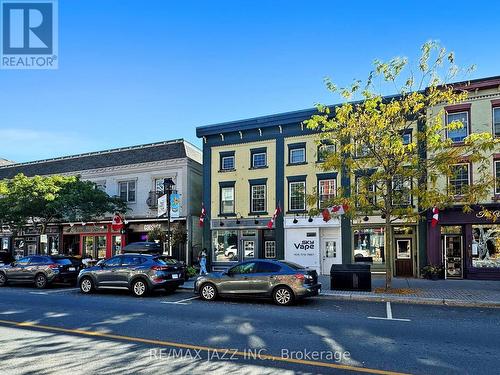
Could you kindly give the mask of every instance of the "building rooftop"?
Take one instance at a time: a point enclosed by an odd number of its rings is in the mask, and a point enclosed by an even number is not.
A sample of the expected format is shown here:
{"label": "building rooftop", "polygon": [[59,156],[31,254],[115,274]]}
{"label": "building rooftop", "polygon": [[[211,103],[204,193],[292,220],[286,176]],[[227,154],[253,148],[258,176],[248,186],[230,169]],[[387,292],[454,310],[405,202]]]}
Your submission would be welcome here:
{"label": "building rooftop", "polygon": [[201,152],[197,147],[182,139],[174,140],[106,150],[61,157],[21,163],[5,164],[4,166],[0,161],[0,179],[11,178],[17,174],[22,173],[28,176],[41,175],[47,175],[95,169],[123,165],[136,164],[157,161],[184,158],[189,158],[201,164],[202,157]]}

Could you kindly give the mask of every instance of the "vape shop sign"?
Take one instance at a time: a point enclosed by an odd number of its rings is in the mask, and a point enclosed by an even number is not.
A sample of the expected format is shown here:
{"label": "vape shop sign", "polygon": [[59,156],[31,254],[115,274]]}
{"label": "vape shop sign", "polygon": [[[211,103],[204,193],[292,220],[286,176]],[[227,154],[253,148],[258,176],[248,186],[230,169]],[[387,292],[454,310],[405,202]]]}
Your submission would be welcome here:
{"label": "vape shop sign", "polygon": [[285,259],[289,261],[294,262],[307,267],[319,269],[319,238],[317,231],[309,229],[286,229]]}

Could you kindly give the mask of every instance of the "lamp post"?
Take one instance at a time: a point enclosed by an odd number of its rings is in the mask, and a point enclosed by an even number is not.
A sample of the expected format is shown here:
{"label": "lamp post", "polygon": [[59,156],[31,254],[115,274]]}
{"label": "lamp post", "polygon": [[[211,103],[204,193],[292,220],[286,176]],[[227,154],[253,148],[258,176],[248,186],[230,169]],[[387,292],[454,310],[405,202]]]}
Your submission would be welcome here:
{"label": "lamp post", "polygon": [[171,234],[171,224],[170,226],[171,218],[171,196],[173,192],[173,186],[175,186],[175,184],[171,178],[165,178],[163,182],[164,194],[166,194],[167,198],[167,216],[168,220],[167,237],[167,246],[169,254],[170,256]]}

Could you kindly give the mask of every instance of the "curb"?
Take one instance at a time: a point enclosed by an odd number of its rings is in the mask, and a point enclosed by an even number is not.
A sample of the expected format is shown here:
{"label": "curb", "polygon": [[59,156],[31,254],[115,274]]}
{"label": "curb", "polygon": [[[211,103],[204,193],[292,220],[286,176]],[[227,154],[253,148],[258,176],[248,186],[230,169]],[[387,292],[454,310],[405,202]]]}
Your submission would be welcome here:
{"label": "curb", "polygon": [[321,293],[320,295],[331,299],[338,300],[360,301],[369,302],[390,302],[412,304],[434,305],[447,306],[475,307],[500,308],[500,301],[470,301],[457,299],[412,297],[405,297],[382,295],[365,295],[345,294]]}

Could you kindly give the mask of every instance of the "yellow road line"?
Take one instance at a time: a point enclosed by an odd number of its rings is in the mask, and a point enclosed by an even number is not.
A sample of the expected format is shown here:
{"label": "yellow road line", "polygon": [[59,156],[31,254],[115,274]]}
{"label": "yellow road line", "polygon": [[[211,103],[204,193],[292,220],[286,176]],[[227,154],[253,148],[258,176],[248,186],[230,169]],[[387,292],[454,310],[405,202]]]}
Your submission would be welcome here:
{"label": "yellow road line", "polygon": [[[161,346],[173,347],[211,352],[215,352],[223,354],[229,353],[241,357],[246,357],[248,353],[226,349],[180,343],[135,337],[119,335],[95,331],[75,329],[71,329],[59,327],[42,325],[29,322],[20,322],[4,320],[0,320],[0,324],[21,327],[30,327],[45,330],[87,336],[91,336],[112,339],[156,345]],[[329,368],[373,374],[388,375],[409,375],[404,373],[375,369],[317,361],[288,358],[262,354],[257,357],[262,360],[267,360],[279,362],[289,363]]]}

